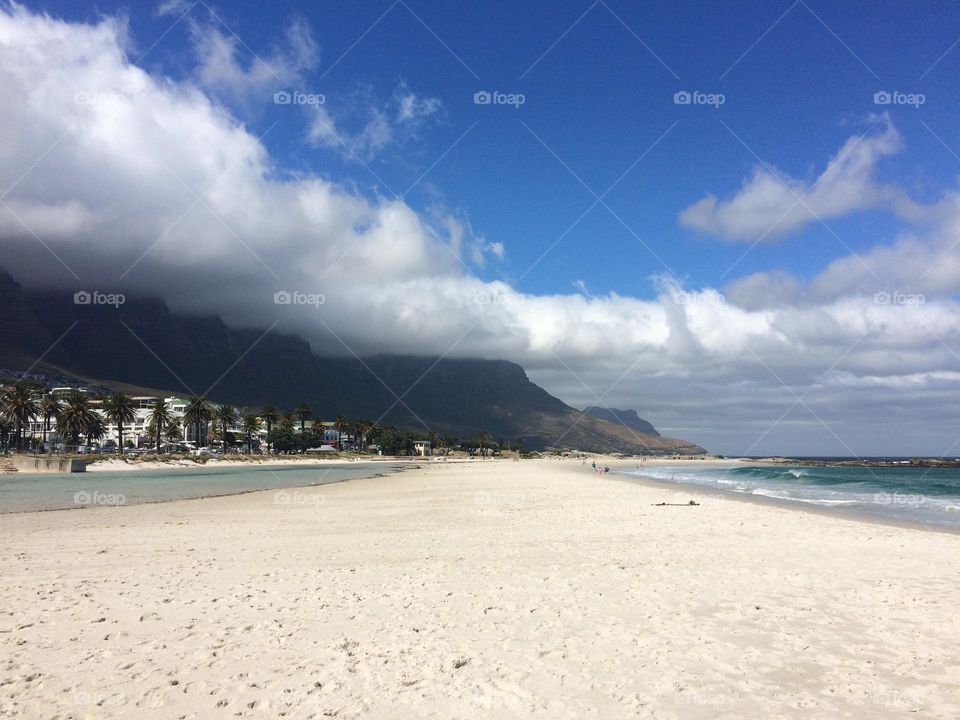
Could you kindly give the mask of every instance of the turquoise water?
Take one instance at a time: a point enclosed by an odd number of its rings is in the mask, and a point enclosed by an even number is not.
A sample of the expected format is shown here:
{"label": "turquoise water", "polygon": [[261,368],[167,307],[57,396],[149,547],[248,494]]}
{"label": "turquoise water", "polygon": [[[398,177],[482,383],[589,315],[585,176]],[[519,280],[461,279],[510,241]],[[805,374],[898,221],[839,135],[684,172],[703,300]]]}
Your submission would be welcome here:
{"label": "turquoise water", "polygon": [[673,467],[655,467],[619,472],[624,475],[638,475],[672,483],[688,484],[725,491],[765,497],[897,520],[905,520],[940,526],[960,528],[960,468],[887,467],[753,466],[719,467],[677,466]]}
{"label": "turquoise water", "polygon": [[[0,512],[14,512],[65,509],[132,504],[234,494],[251,491],[320,485],[397,471],[404,466],[399,464],[376,462],[368,463],[253,466],[207,467],[107,472],[31,474],[19,473],[0,475]],[[305,502],[311,498],[303,494],[288,493],[277,497],[277,502]]]}

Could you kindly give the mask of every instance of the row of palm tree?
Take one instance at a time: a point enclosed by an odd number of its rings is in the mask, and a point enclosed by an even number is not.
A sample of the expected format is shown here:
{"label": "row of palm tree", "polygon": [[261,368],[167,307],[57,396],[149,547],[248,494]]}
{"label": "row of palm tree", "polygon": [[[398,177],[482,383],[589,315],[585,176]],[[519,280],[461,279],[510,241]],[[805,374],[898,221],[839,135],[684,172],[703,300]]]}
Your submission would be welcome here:
{"label": "row of palm tree", "polygon": [[119,447],[123,447],[124,425],[128,425],[135,420],[136,405],[130,397],[123,393],[115,393],[104,399],[100,413],[92,406],[90,398],[84,393],[78,390],[71,391],[62,396],[54,394],[28,382],[19,382],[0,391],[0,419],[13,425],[15,450],[21,453],[23,449],[23,429],[29,423],[36,420],[42,420],[42,443],[46,447],[47,435],[53,428],[53,422],[59,434],[73,445],[78,445],[81,437],[86,437],[90,441],[102,438],[106,433],[105,419],[115,423],[118,429]]}
{"label": "row of palm tree", "polygon": [[[57,430],[63,437],[68,438],[76,445],[82,435],[94,440],[105,435],[104,418],[91,407],[88,397],[83,392],[73,391],[62,398],[41,390],[36,386],[23,381],[1,390],[0,395],[0,419],[12,425],[16,452],[22,452],[25,425],[37,419],[42,419],[43,443],[46,444],[47,434],[51,429],[51,421],[55,421]],[[113,411],[113,416],[127,422],[133,419],[132,411],[128,414],[126,402],[119,398]]]}
{"label": "row of palm tree", "polygon": [[[118,436],[118,452],[123,452],[125,431],[135,422],[137,403],[129,396],[119,391],[104,398],[96,409],[87,395],[77,389],[60,396],[27,382],[19,382],[0,391],[0,422],[5,427],[4,434],[12,433],[17,453],[23,450],[24,427],[33,420],[42,420],[43,443],[46,447],[47,435],[54,427],[69,445],[78,445],[81,437],[86,437],[89,443],[104,436],[106,420],[116,425]],[[188,399],[182,417],[183,426],[192,428],[198,445],[205,445],[210,425],[224,452],[228,449],[230,429],[240,427],[248,448],[252,450],[254,437],[259,434],[262,423],[266,426],[268,441],[267,451],[271,452],[270,437],[275,428],[293,431],[298,423],[301,434],[306,432],[308,421],[312,421],[309,428],[321,438],[327,429],[321,419],[315,418],[309,405],[302,403],[291,412],[281,412],[271,405],[266,405],[258,412],[225,404],[214,406],[204,395],[194,395]],[[345,438],[352,438],[354,448],[366,448],[374,438],[383,440],[385,431],[391,439],[399,433],[391,425],[383,429],[377,422],[365,421],[353,422],[339,414],[333,422],[338,449],[345,449]],[[169,403],[158,397],[147,415],[147,429],[155,450],[159,453],[164,440],[175,443],[182,439],[182,428]],[[456,442],[456,437],[434,434],[429,435],[435,447],[452,447]],[[483,433],[479,438],[479,451],[484,454],[490,435]]]}

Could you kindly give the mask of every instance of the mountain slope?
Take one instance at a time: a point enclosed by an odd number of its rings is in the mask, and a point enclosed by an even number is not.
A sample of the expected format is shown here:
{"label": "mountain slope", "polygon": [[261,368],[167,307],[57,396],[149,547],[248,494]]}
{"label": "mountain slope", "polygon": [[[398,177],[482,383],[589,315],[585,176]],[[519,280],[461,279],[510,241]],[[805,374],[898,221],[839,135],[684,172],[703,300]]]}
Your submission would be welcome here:
{"label": "mountain slope", "polygon": [[583,412],[592,416],[610,421],[645,434],[655,436],[661,436],[651,423],[639,417],[635,410],[624,410],[613,408],[607,408],[595,406],[584,408]]}
{"label": "mountain slope", "polygon": [[575,410],[533,383],[518,364],[500,360],[460,359],[382,355],[362,359],[316,356],[300,337],[228,328],[219,318],[174,316],[161,301],[128,299],[120,308],[74,304],[72,293],[24,292],[8,275],[0,275],[0,297],[9,303],[0,325],[0,366],[24,369],[42,355],[44,364],[83,376],[157,388],[169,388],[180,394],[208,394],[212,400],[253,407],[269,403],[286,410],[306,401],[317,415],[327,418],[340,414],[416,429],[451,433],[464,437],[484,431],[509,440],[522,438],[529,449],[559,446],[598,451],[696,454],[704,451],[691,443],[647,434]]}

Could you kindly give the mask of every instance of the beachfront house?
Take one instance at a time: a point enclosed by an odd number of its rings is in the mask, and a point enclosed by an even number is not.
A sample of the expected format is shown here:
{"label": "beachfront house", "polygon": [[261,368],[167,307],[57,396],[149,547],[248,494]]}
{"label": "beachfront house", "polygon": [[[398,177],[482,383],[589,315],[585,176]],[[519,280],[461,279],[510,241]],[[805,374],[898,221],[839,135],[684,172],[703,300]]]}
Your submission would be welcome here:
{"label": "beachfront house", "polygon": [[414,449],[417,454],[423,457],[432,455],[432,446],[430,441],[422,440],[416,440],[414,443]]}

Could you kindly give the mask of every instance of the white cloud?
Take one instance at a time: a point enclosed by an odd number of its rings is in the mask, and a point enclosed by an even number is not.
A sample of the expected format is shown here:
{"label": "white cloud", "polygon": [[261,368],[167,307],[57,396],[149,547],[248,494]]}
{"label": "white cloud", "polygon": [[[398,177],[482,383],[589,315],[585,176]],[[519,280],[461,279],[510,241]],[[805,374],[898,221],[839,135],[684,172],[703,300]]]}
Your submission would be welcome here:
{"label": "white cloud", "polygon": [[396,121],[400,123],[407,123],[415,126],[427,119],[441,114],[443,110],[443,105],[439,98],[427,97],[422,97],[410,90],[406,82],[402,81],[395,90],[393,101],[397,106]]}
{"label": "white cloud", "polygon": [[[321,321],[356,352],[444,353],[462,336],[453,354],[517,360],[548,390],[581,407],[603,398],[612,406],[636,408],[665,431],[720,450],[743,451],[760,437],[756,452],[784,449],[841,452],[843,443],[862,451],[884,452],[911,427],[912,453],[946,450],[960,405],[953,342],[960,334],[960,311],[949,295],[959,289],[960,206],[949,197],[937,207],[937,231],[903,238],[854,258],[839,259],[808,285],[779,272],[732,282],[724,294],[713,288],[690,289],[673,277],[658,278],[651,299],[579,293],[536,295],[471,276],[461,262],[505,256],[503,245],[472,231],[468,222],[438,210],[420,215],[403,201],[366,197],[327,178],[284,175],[261,142],[200,84],[154,76],[129,63],[123,52],[125,24],[108,18],[95,25],[65,23],[15,7],[0,10],[0,92],[17,101],[0,104],[0,123],[11,142],[0,143],[0,187],[13,187],[0,208],[1,260],[19,281],[34,285],[69,287],[75,280],[20,222],[24,222],[90,286],[163,296],[175,310],[219,314],[235,326],[263,327],[282,319],[282,330],[304,334],[319,352],[344,352]],[[873,199],[872,166],[900,143],[895,129],[889,122],[831,170],[811,195],[823,212],[847,212]],[[921,305],[875,304],[871,289],[863,293],[864,264],[904,286],[931,293]],[[737,206],[754,219],[739,226],[727,204],[713,207],[709,217],[733,234],[761,223],[788,199],[769,189],[751,216],[749,193],[737,195]],[[274,306],[272,296],[277,289],[325,293],[323,309]],[[404,113],[424,115],[426,105],[414,100],[381,110],[393,128]],[[231,77],[230,53],[219,50],[222,62],[200,66]],[[236,87],[261,83],[246,65]],[[824,185],[845,199],[819,198]],[[799,395],[804,403],[775,423]],[[896,405],[896,423],[883,414]],[[76,102],[81,91],[94,101]]]}
{"label": "white cloud", "polygon": [[405,82],[401,82],[388,101],[374,100],[370,92],[360,93],[339,103],[340,116],[336,119],[326,105],[317,107],[311,119],[307,140],[315,146],[336,150],[347,159],[366,163],[370,162],[391,144],[408,142],[416,138],[419,127],[430,119],[435,119],[442,111],[442,103],[438,98],[421,97],[409,90]]}
{"label": "white cloud", "polygon": [[178,15],[182,15],[193,7],[196,3],[190,0],[166,0],[158,5],[156,12],[157,16]]}
{"label": "white cloud", "polygon": [[758,272],[732,282],[726,287],[726,296],[735,304],[746,309],[755,309],[796,304],[802,297],[802,291],[799,281],[786,271],[780,270],[776,270],[768,272]]}
{"label": "white cloud", "polygon": [[505,258],[506,250],[504,244],[500,242],[491,242],[486,245],[487,251],[498,260],[501,261]]}
{"label": "white cloud", "polygon": [[301,20],[291,21],[286,29],[284,46],[275,48],[268,54],[255,54],[237,37],[212,18],[206,22],[195,19],[193,10],[188,16],[188,23],[197,59],[196,80],[205,90],[227,101],[245,106],[254,104],[265,105],[272,102],[275,93],[291,89],[303,92],[315,92],[311,89],[302,87],[304,71],[314,67],[319,57],[319,49],[307,24]]}
{"label": "white cloud", "polygon": [[754,241],[773,241],[818,220],[827,220],[889,202],[906,213],[915,208],[898,190],[878,184],[875,178],[876,166],[883,157],[896,153],[902,146],[900,135],[888,117],[873,118],[871,129],[864,134],[849,138],[819,176],[812,183],[790,177],[769,166],[758,166],[740,190],[728,200],[719,200],[715,195],[708,195],[682,211],[679,216],[680,224],[701,233],[735,240]]}

